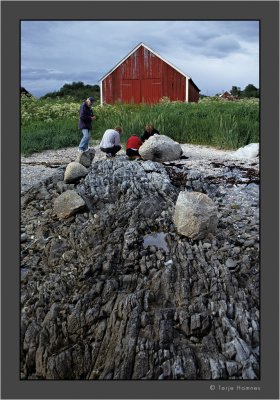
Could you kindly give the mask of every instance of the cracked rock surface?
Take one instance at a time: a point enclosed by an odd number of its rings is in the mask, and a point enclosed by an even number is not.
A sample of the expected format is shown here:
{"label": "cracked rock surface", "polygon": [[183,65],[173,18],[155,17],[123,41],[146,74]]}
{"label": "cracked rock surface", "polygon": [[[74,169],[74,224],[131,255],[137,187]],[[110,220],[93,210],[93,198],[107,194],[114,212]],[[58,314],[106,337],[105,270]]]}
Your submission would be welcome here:
{"label": "cracked rock surface", "polygon": [[[150,380],[259,379],[259,187],[258,164],[255,159],[247,163],[231,160],[183,160],[162,164],[150,161],[129,161],[122,155],[112,160],[93,160],[87,175],[74,185],[63,182],[65,167],[61,167],[51,176],[22,193],[21,227],[21,379],[43,379]],[[215,235],[204,240],[192,240],[178,234],[173,218],[176,201],[181,190],[195,191],[207,194],[216,205],[218,212],[218,223]],[[59,218],[54,209],[55,199],[68,190],[74,190],[83,200],[86,206],[67,218]]]}

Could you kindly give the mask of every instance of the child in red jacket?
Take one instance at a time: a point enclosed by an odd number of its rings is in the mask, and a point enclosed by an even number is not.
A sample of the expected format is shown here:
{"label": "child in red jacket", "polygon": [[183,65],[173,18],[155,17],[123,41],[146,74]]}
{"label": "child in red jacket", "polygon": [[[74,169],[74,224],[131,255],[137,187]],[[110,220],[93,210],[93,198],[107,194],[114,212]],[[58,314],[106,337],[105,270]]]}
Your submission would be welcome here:
{"label": "child in red jacket", "polygon": [[141,157],[138,151],[140,147],[143,143],[139,137],[135,135],[133,135],[129,137],[126,144],[126,155],[131,158],[134,158]]}

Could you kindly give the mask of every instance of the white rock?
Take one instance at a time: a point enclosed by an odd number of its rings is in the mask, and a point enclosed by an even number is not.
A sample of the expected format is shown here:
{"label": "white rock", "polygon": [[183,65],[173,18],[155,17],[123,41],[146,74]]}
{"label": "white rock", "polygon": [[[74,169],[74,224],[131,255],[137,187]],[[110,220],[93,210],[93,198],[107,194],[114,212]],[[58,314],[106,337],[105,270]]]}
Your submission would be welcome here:
{"label": "white rock", "polygon": [[177,228],[177,232],[194,240],[202,239],[208,236],[209,233],[215,233],[218,221],[217,212],[217,208],[213,201],[205,194],[198,192],[192,192],[184,191],[179,193],[175,207],[174,222]]}
{"label": "white rock", "polygon": [[259,143],[251,143],[244,147],[239,148],[237,151],[232,154],[232,157],[237,159],[248,158],[248,159],[257,157],[259,154]]}
{"label": "white rock", "polygon": [[86,176],[88,172],[87,168],[86,168],[81,164],[77,162],[72,162],[67,165],[64,176],[64,180],[66,183],[70,183],[75,181],[80,178]]}
{"label": "white rock", "polygon": [[146,160],[150,160],[158,162],[171,161],[176,160],[180,157],[183,152],[180,144],[176,142],[167,136],[163,135],[154,135],[144,142],[144,143],[139,149],[139,154]]}

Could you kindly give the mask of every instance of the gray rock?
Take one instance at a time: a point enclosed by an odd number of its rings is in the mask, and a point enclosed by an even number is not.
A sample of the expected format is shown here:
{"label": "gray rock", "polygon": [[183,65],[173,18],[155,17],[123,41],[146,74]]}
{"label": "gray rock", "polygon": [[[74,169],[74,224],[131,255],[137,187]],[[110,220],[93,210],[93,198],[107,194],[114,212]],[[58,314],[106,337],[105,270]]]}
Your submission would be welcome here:
{"label": "gray rock", "polygon": [[192,239],[203,239],[209,235],[209,233],[214,234],[216,231],[218,219],[217,212],[217,208],[212,200],[205,194],[197,192],[189,192],[185,191],[179,193],[175,208],[174,221],[175,224],[179,233]]}
{"label": "gray rock", "polygon": [[213,380],[224,379],[226,375],[225,370],[225,366],[223,361],[221,360],[214,360],[210,358],[210,363],[212,378]]}
{"label": "gray rock", "polygon": [[84,166],[77,162],[72,162],[67,165],[64,176],[64,180],[66,183],[70,183],[75,182],[82,177],[86,176],[88,172],[88,171]]}
{"label": "gray rock", "polygon": [[237,267],[237,262],[234,260],[229,258],[229,259],[226,260],[226,267],[229,269],[235,269],[236,265]]}
{"label": "gray rock", "polygon": [[58,181],[56,184],[56,189],[59,194],[61,194],[65,191],[69,189],[68,184],[67,184],[63,181]]}
{"label": "gray rock", "polygon": [[163,135],[154,135],[147,139],[139,149],[139,153],[143,159],[155,161],[160,162],[177,160],[181,155],[183,153],[180,144],[176,142],[167,136]]}
{"label": "gray rock", "polygon": [[238,376],[239,371],[242,370],[242,365],[236,362],[232,361],[227,361],[226,363],[226,367],[229,377]]}
{"label": "gray rock", "polygon": [[251,239],[252,240],[246,240],[244,243],[244,247],[246,247],[253,246],[255,243],[255,241]]}
{"label": "gray rock", "polygon": [[55,214],[60,218],[67,218],[69,217],[78,211],[84,208],[85,204],[84,200],[73,190],[67,190],[54,200],[54,206],[53,206]]}
{"label": "gray rock", "polygon": [[20,238],[22,243],[27,241],[28,237],[29,236],[25,233],[23,233],[21,234],[21,238]]}
{"label": "gray rock", "polygon": [[95,150],[94,148],[90,148],[86,151],[78,154],[78,155],[75,161],[76,162],[82,164],[84,167],[89,168],[95,156]]}
{"label": "gray rock", "polygon": [[235,254],[240,254],[241,250],[241,248],[239,247],[235,247],[234,246],[233,251]]}
{"label": "gray rock", "polygon": [[201,321],[200,314],[195,314],[191,316],[191,331],[194,331],[200,328],[201,326]]}
{"label": "gray rock", "polygon": [[247,360],[249,357],[251,352],[249,347],[248,346],[245,342],[245,341],[240,338],[234,340],[234,344],[236,351],[236,358],[235,356],[236,361],[241,362]]}

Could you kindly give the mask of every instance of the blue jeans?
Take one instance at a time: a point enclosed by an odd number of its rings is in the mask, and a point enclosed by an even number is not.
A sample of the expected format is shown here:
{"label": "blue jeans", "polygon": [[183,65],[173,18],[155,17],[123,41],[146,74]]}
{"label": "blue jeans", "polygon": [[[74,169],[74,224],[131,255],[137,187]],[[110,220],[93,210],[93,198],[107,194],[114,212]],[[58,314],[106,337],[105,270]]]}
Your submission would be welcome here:
{"label": "blue jeans", "polygon": [[90,131],[87,129],[82,129],[83,136],[80,142],[79,147],[80,150],[84,151],[88,149],[88,146],[90,138]]}

